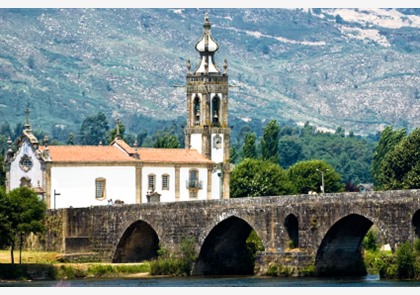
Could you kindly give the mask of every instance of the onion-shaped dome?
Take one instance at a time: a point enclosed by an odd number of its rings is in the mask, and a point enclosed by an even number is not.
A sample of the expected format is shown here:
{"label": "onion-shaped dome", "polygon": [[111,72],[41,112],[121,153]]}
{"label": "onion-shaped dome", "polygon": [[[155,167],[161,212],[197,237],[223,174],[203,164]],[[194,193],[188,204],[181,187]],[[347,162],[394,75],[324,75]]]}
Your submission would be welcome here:
{"label": "onion-shaped dome", "polygon": [[198,52],[203,53],[207,52],[212,53],[216,52],[218,50],[219,46],[216,41],[215,41],[211,35],[211,23],[210,25],[208,14],[206,13],[205,17],[205,21],[203,27],[203,35],[201,39],[197,43],[195,47]]}

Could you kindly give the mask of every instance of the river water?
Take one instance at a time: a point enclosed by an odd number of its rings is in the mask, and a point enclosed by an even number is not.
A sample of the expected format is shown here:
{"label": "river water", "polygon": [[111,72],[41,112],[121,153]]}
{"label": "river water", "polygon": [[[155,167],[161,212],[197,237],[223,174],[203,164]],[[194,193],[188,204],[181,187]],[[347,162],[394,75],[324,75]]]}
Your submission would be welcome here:
{"label": "river water", "polygon": [[369,275],[364,277],[356,278],[290,278],[268,277],[250,276],[230,277],[201,277],[197,276],[189,277],[161,277],[157,278],[151,277],[144,278],[92,279],[86,279],[62,281],[43,281],[21,282],[6,282],[0,283],[0,287],[97,287],[187,287],[420,287],[420,281],[381,280],[378,275]]}

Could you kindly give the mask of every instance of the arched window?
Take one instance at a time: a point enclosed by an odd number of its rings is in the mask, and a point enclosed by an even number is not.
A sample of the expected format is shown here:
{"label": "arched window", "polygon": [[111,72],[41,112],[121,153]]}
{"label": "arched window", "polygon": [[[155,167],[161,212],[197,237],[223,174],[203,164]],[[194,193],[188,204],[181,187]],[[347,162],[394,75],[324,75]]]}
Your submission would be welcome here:
{"label": "arched window", "polygon": [[95,179],[95,198],[101,200],[106,198],[106,179],[101,177]]}
{"label": "arched window", "polygon": [[215,95],[212,100],[212,123],[216,125],[218,125],[220,121],[219,113],[220,109],[220,99],[218,95]]}
{"label": "arched window", "polygon": [[295,248],[299,247],[299,229],[298,220],[296,216],[292,214],[290,214],[286,217],[284,225],[287,231],[288,235],[288,245],[286,245],[290,248]]}
{"label": "arched window", "polygon": [[194,125],[198,125],[200,124],[200,120],[201,108],[200,99],[198,95],[196,95],[194,99],[193,106],[193,113],[194,119],[193,117]]}
{"label": "arched window", "polygon": [[156,188],[156,178],[155,174],[149,174],[148,177],[148,190],[150,191],[154,191]]}

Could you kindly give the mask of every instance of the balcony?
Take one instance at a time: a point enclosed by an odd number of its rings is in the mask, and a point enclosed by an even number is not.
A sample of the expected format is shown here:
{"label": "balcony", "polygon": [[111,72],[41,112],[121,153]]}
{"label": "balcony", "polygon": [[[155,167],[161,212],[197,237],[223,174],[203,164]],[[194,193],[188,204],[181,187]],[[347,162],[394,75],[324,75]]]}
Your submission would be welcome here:
{"label": "balcony", "polygon": [[202,189],[202,181],[198,180],[187,180],[186,183],[186,188],[189,189]]}

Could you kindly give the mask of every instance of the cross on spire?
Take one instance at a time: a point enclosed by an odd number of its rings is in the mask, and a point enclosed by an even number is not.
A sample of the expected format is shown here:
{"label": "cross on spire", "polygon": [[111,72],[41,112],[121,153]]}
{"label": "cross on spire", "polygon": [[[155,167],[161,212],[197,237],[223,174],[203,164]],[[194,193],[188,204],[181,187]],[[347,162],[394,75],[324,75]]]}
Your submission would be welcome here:
{"label": "cross on spire", "polygon": [[116,137],[114,138],[118,139],[121,139],[120,130],[120,121],[118,117],[116,120]]}
{"label": "cross on spire", "polygon": [[25,128],[28,129],[30,129],[29,117],[30,111],[28,107],[27,107],[25,111],[26,120],[25,124]]}

